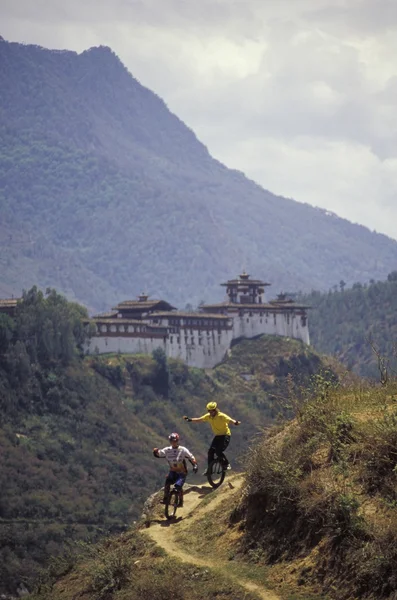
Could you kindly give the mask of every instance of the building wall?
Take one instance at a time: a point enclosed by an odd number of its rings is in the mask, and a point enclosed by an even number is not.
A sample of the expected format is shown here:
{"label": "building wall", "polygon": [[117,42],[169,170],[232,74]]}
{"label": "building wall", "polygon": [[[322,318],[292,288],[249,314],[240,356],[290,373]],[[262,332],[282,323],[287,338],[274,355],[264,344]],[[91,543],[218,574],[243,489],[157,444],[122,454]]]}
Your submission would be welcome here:
{"label": "building wall", "polygon": [[307,319],[305,319],[303,324],[301,315],[289,311],[283,312],[274,312],[266,311],[260,312],[247,310],[240,314],[235,314],[233,321],[233,339],[242,338],[251,338],[262,334],[277,335],[299,339],[309,345],[310,341]]}
{"label": "building wall", "polygon": [[180,359],[190,366],[201,368],[211,368],[222,361],[231,344],[232,338],[232,329],[214,330],[185,329],[181,327],[177,333],[171,333],[166,337],[161,338],[120,336],[116,335],[107,336],[103,334],[93,337],[86,346],[86,354],[118,353],[125,354],[133,354],[137,353],[150,354],[157,348],[162,348],[168,357]]}
{"label": "building wall", "polygon": [[[120,353],[135,354],[133,353],[151,354],[156,348],[162,348],[168,357],[180,359],[190,366],[201,368],[212,368],[221,362],[231,345],[232,339],[243,338],[252,338],[262,334],[277,335],[300,339],[306,344],[310,343],[308,326],[306,318],[302,318],[301,314],[290,311],[281,312],[275,311],[263,311],[244,309],[229,310],[228,316],[232,318],[233,328],[171,327],[168,334],[163,336],[150,336],[150,333],[132,333],[129,328],[125,333],[121,334],[112,325],[112,332],[102,333],[92,338],[86,348],[87,354]],[[168,320],[162,319],[162,326],[168,326]],[[149,322],[156,315],[151,315]]]}
{"label": "building wall", "polygon": [[91,338],[91,339],[87,344],[85,350],[87,354],[101,354],[110,353],[133,354],[141,353],[142,354],[151,354],[156,348],[162,348],[166,353],[166,338],[162,337],[158,338],[154,337],[134,337],[111,335],[113,336],[107,336],[102,334]]}
{"label": "building wall", "polygon": [[227,351],[230,347],[233,333],[231,329],[215,330],[182,329],[182,327],[179,332],[168,335],[166,352],[169,357],[181,359],[188,365],[200,368],[212,368],[222,361]]}

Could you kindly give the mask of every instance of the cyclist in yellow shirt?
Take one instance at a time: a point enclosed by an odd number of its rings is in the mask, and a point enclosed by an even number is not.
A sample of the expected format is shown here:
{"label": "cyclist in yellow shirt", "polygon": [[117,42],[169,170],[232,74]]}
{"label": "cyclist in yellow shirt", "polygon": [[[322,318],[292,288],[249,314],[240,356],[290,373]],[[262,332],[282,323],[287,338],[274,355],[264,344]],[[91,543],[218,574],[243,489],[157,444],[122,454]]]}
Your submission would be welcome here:
{"label": "cyclist in yellow shirt", "polygon": [[[236,426],[240,425],[241,422],[232,418],[224,413],[220,412],[216,402],[209,402],[206,407],[208,412],[202,416],[197,418],[190,418],[184,415],[183,419],[189,422],[202,422],[209,421],[213,432],[215,436],[208,451],[208,465],[209,465],[216,455],[222,460],[224,470],[230,470],[231,466],[227,458],[224,453],[230,442],[231,431],[228,424],[232,423]],[[207,475],[208,467],[203,474],[203,475]]]}

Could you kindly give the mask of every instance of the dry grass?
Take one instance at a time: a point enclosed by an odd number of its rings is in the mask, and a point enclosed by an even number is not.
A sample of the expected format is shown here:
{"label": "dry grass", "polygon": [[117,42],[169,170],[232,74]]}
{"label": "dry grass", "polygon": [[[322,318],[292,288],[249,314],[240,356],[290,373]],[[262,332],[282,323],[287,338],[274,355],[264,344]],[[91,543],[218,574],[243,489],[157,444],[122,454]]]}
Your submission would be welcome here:
{"label": "dry grass", "polygon": [[246,558],[258,555],[260,561],[275,565],[289,565],[295,574],[295,582],[315,586],[323,593],[339,600],[350,598],[397,599],[397,579],[395,572],[397,553],[397,426],[396,382],[391,382],[384,386],[377,385],[341,386],[319,377],[302,402],[302,391],[292,399],[295,404],[295,420],[274,436],[267,436],[250,450],[247,459],[246,494],[232,516],[232,522],[239,523],[244,532],[239,549]]}

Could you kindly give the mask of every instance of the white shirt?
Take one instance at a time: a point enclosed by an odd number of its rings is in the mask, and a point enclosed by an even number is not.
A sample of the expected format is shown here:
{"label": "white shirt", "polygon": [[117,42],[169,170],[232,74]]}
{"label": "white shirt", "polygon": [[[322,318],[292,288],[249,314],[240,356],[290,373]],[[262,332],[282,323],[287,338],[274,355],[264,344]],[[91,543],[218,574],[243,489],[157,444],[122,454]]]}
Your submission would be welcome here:
{"label": "white shirt", "polygon": [[195,462],[195,458],[191,452],[185,447],[181,446],[174,448],[171,445],[162,449],[158,449],[158,453],[159,457],[165,457],[169,464],[171,471],[187,473],[186,458],[191,461]]}

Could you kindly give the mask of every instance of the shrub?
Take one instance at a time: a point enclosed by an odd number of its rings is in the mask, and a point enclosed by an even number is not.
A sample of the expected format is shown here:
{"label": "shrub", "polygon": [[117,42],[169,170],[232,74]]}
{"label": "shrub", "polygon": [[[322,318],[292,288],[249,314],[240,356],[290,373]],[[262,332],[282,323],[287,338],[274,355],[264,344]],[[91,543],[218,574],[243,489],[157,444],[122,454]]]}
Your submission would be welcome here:
{"label": "shrub", "polygon": [[386,411],[381,419],[368,422],[364,429],[362,443],[360,478],[365,487],[366,491],[372,494],[378,492],[391,501],[397,501],[397,411],[389,412]]}
{"label": "shrub", "polygon": [[108,549],[100,555],[100,559],[90,565],[91,579],[88,591],[93,592],[93,598],[96,600],[105,600],[110,597],[112,593],[123,588],[130,580],[131,572],[131,557],[126,553],[124,548],[117,547],[112,550]]}

